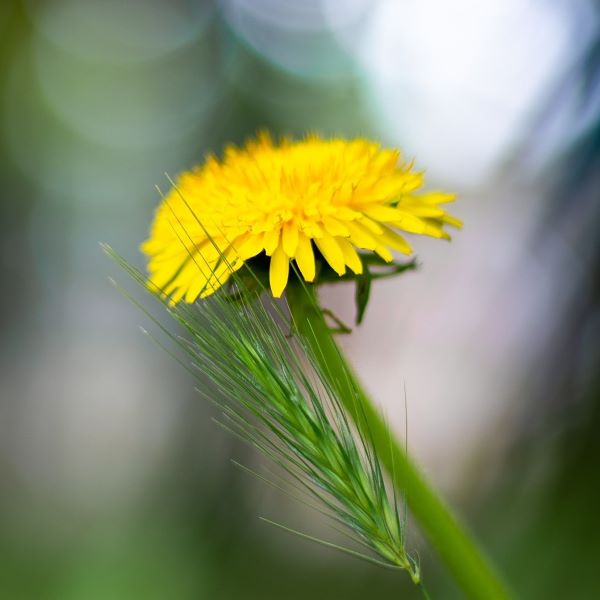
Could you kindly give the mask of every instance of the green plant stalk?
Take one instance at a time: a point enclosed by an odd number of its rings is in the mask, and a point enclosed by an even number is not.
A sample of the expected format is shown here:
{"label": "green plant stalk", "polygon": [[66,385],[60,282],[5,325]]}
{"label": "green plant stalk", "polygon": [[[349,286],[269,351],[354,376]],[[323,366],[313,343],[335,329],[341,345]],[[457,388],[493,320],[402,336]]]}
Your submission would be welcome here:
{"label": "green plant stalk", "polygon": [[313,286],[304,287],[294,281],[289,283],[286,295],[296,331],[304,340],[340,395],[340,400],[362,432],[370,438],[381,462],[386,467],[397,490],[404,495],[407,505],[422,531],[467,597],[482,600],[507,599],[511,597],[505,585],[485,555],[462,524],[438,494],[425,479],[418,468],[391,434],[385,421],[360,384],[352,369],[341,353],[319,306]]}

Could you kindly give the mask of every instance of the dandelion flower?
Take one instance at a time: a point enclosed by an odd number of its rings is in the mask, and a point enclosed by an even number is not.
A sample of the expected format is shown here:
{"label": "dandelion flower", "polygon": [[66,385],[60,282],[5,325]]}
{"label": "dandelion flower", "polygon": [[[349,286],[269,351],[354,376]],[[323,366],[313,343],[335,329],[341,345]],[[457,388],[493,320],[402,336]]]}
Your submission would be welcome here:
{"label": "dandelion flower", "polygon": [[367,139],[322,139],[313,135],[299,141],[283,140],[278,144],[264,132],[241,148],[228,146],[221,160],[209,155],[204,164],[180,175],[156,212],[149,239],[141,247],[149,259],[149,280],[175,303],[183,300],[188,303],[211,294],[221,287],[236,270],[261,253],[269,257],[269,279],[272,296],[280,298],[287,284],[291,260],[295,262],[303,278],[312,283],[317,273],[316,260],[323,261],[341,277],[348,269],[359,276],[364,271],[359,251],[374,252],[387,262],[393,261],[392,250],[410,256],[412,248],[400,232],[450,239],[443,226],[461,227],[461,222],[440,207],[454,200],[454,194],[422,191],[424,173],[413,170],[412,162],[403,161],[398,150],[385,148]]}

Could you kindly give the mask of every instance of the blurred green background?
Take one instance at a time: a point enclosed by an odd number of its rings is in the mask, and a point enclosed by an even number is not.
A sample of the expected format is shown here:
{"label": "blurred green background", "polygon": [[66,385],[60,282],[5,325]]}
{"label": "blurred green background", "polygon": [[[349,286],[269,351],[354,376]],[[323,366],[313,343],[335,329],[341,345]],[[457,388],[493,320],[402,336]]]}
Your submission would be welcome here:
{"label": "blurred green background", "polygon": [[[0,597],[15,600],[243,599],[418,598],[407,577],[377,569],[269,528],[255,518],[262,514],[313,534],[329,536],[323,520],[233,468],[230,458],[255,467],[261,460],[211,423],[215,412],[195,397],[191,379],[138,332],[144,318],[106,282],[118,269],[102,255],[97,242],[106,241],[142,267],[138,246],[145,236],[167,172],[174,175],[231,141],[240,142],[261,128],[298,136],[312,129],[325,134],[366,135],[401,148],[427,171],[430,184],[459,192],[455,213],[467,223],[450,246],[419,239],[421,272],[377,287],[365,324],[342,343],[400,436],[407,430],[410,448],[495,558],[520,598],[600,598],[600,375],[598,285],[600,49],[597,2],[377,0],[229,0],[225,1],[1,0],[0,5],[0,499]],[[415,532],[411,543],[418,549],[432,598],[460,598],[459,592]],[[342,285],[324,291],[322,301],[352,321],[352,290]],[[404,423],[403,385],[408,389],[408,423]]]}

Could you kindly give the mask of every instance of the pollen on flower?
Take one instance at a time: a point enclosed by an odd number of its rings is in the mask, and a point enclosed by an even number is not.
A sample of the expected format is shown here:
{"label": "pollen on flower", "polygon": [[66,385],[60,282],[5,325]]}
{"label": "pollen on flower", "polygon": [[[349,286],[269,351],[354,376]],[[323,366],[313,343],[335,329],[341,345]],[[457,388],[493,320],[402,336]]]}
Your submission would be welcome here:
{"label": "pollen on flower", "polygon": [[316,276],[315,252],[341,277],[347,269],[359,275],[364,267],[358,250],[375,252],[387,262],[393,259],[392,250],[409,255],[413,249],[399,232],[451,239],[443,226],[461,227],[462,223],[440,207],[454,200],[454,195],[441,192],[422,192],[423,174],[412,169],[412,163],[403,162],[398,151],[365,139],[326,139],[310,136],[300,141],[283,140],[276,144],[268,134],[261,134],[242,148],[227,146],[222,161],[210,155],[203,165],[181,174],[156,212],[149,239],[141,247],[147,257],[150,282],[174,303],[184,300],[189,303],[213,293],[225,283],[231,275],[249,260],[262,253],[270,257],[269,280],[273,296],[280,298],[287,284],[291,260],[295,262],[304,279],[311,283]]}

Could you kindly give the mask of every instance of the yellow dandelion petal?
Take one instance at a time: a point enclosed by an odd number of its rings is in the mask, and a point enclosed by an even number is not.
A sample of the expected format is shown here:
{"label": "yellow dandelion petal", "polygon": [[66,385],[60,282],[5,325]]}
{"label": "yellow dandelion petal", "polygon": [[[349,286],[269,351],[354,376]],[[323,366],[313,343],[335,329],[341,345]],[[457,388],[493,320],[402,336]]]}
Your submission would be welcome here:
{"label": "yellow dandelion petal", "polygon": [[336,241],[342,251],[345,263],[355,274],[362,274],[363,268],[361,260],[353,245],[345,238],[337,238]]}
{"label": "yellow dandelion petal", "polygon": [[397,209],[392,207],[384,206],[372,206],[374,207],[369,207],[365,210],[364,214],[374,221],[387,222],[393,222],[399,220],[399,213]]}
{"label": "yellow dandelion petal", "polygon": [[372,234],[375,234],[375,236],[379,236],[383,230],[382,225],[381,225],[370,218],[364,216],[359,219],[355,222],[362,224],[361,225],[365,228]]}
{"label": "yellow dandelion petal", "polygon": [[395,250],[407,255],[410,255],[412,252],[412,248],[404,238],[393,230],[387,227],[385,227],[381,237],[382,241],[388,246],[389,246]]}
{"label": "yellow dandelion petal", "polygon": [[316,270],[314,253],[310,239],[302,233],[299,233],[297,249],[296,248],[295,259],[302,275],[307,282],[312,282],[314,279]]}
{"label": "yellow dandelion petal", "polygon": [[464,224],[463,224],[462,220],[446,213],[441,217],[440,216],[439,221],[443,223],[451,226],[458,229],[462,228]]}
{"label": "yellow dandelion petal", "polygon": [[342,276],[345,272],[345,262],[343,253],[340,247],[332,236],[326,234],[315,240],[316,245],[325,259],[336,273]]}
{"label": "yellow dandelion petal", "polygon": [[278,227],[267,231],[264,235],[263,245],[267,256],[271,256],[274,252],[278,245],[280,240],[280,228]]}
{"label": "yellow dandelion petal", "polygon": [[391,222],[394,226],[410,233],[419,234],[425,234],[426,228],[427,230],[426,223],[420,218],[415,216],[407,211],[403,211],[397,210],[397,219]]}
{"label": "yellow dandelion petal", "polygon": [[189,303],[193,303],[198,297],[203,289],[206,285],[207,279],[197,276],[191,281],[187,290],[184,296],[185,302]]}
{"label": "yellow dandelion petal", "polygon": [[356,219],[360,218],[362,213],[357,210],[353,210],[347,207],[343,206],[335,206],[335,215],[337,220],[345,223]]}
{"label": "yellow dandelion petal", "polygon": [[299,235],[298,228],[295,223],[286,223],[283,228],[282,235],[282,245],[285,252],[289,257],[293,258],[295,255],[298,242]]}
{"label": "yellow dandelion petal", "polygon": [[324,235],[323,229],[316,223],[312,222],[303,222],[301,229],[309,238],[314,239],[320,238]]}
{"label": "yellow dandelion petal", "polygon": [[415,216],[422,218],[439,218],[444,216],[445,211],[439,207],[433,206],[411,206],[411,213]]}
{"label": "yellow dandelion petal", "polygon": [[272,254],[270,266],[270,284],[272,295],[276,298],[280,298],[288,282],[289,268],[289,259],[282,246],[280,244]]}
{"label": "yellow dandelion petal", "polygon": [[348,237],[350,233],[347,227],[340,221],[332,217],[323,217],[323,224],[326,232],[332,236],[339,236]]}
{"label": "yellow dandelion petal", "polygon": [[375,252],[386,261],[394,259],[391,250],[407,254],[413,252],[401,232],[450,239],[445,226],[461,227],[463,223],[440,206],[455,200],[455,195],[440,191],[421,192],[425,176],[403,159],[397,150],[384,148],[368,139],[323,139],[313,134],[300,141],[284,140],[278,143],[263,132],[243,147],[227,146],[221,159],[210,155],[202,165],[182,174],[157,210],[149,238],[140,248],[148,257],[149,282],[173,302],[193,302],[217,291],[238,268],[260,254],[270,257],[269,277],[272,294],[280,297],[288,282],[290,261],[295,260],[301,276],[311,283],[316,275],[314,243],[326,264],[340,276],[348,268],[359,275],[364,266],[357,250]]}
{"label": "yellow dandelion petal", "polygon": [[246,235],[240,237],[234,242],[233,247],[237,253],[238,257],[243,260],[247,260],[259,254],[264,248],[262,236],[246,234]]}
{"label": "yellow dandelion petal", "polygon": [[183,297],[186,287],[193,281],[194,277],[198,276],[198,270],[195,264],[189,258],[175,273],[169,280],[163,283],[157,276],[154,276],[152,280],[153,285],[161,288],[164,294],[173,297],[180,289]]}
{"label": "yellow dandelion petal", "polygon": [[184,287],[180,287],[176,289],[176,290],[172,292],[170,296],[170,300],[169,304],[172,306],[176,305],[184,296],[185,294],[185,289]]}
{"label": "yellow dandelion petal", "polygon": [[374,250],[378,244],[375,238],[366,228],[359,223],[349,222],[347,226],[350,232],[350,238],[353,244],[359,248],[369,250]]}
{"label": "yellow dandelion petal", "polygon": [[387,262],[391,262],[393,260],[393,256],[392,253],[384,246],[382,245],[375,248],[375,252],[384,260]]}
{"label": "yellow dandelion petal", "polygon": [[436,205],[454,202],[456,199],[456,195],[454,194],[443,192],[429,192],[412,198],[413,201],[418,204],[432,204]]}

